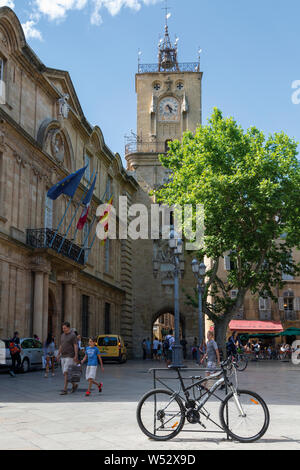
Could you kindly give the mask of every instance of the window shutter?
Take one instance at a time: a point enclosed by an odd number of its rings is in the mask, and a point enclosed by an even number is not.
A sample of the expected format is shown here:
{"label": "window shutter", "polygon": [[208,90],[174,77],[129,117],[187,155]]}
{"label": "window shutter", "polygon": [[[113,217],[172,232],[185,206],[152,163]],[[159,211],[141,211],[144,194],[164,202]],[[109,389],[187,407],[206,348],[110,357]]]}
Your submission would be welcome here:
{"label": "window shutter", "polygon": [[230,256],[225,256],[224,259],[224,266],[226,271],[230,271],[231,269]]}
{"label": "window shutter", "polygon": [[271,298],[267,298],[265,302],[266,308],[266,310],[271,310]]}
{"label": "window shutter", "polygon": [[279,309],[280,311],[284,311],[284,299],[285,298],[281,297],[278,299]]}
{"label": "window shutter", "polygon": [[300,311],[300,297],[296,297],[295,299],[294,297],[294,310],[296,311]]}

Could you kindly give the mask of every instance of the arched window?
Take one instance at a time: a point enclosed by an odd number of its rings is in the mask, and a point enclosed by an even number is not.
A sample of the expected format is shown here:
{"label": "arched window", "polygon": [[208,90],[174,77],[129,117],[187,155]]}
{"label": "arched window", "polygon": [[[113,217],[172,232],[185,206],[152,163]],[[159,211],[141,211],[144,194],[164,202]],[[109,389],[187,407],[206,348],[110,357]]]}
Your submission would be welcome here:
{"label": "arched window", "polygon": [[293,311],[294,309],[294,292],[291,290],[287,290],[289,291],[284,292],[283,296],[284,304],[284,310],[287,311]]}
{"label": "arched window", "polygon": [[52,229],[53,227],[53,200],[47,197],[47,194],[45,197],[45,218],[44,225],[45,223],[45,228]]}

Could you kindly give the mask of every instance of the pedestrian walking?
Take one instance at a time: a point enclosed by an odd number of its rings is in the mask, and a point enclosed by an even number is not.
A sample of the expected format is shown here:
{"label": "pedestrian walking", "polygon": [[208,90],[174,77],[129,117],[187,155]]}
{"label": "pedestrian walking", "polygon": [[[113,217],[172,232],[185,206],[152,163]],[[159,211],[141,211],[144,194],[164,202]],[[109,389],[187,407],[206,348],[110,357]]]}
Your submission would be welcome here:
{"label": "pedestrian walking", "polygon": [[158,347],[159,345],[159,341],[155,336],[155,338],[153,342],[153,359],[156,360],[157,360]]}
{"label": "pedestrian walking", "polygon": [[180,343],[182,347],[184,361],[185,360],[187,359],[187,342],[185,338],[185,336],[183,336],[182,341],[181,339]]}
{"label": "pedestrian walking", "polygon": [[157,353],[157,358],[159,362],[161,362],[163,351],[163,346],[161,341],[159,341]]}
{"label": "pedestrian walking", "polygon": [[147,354],[147,358],[151,359],[151,344],[150,339],[148,336],[146,343]]}
{"label": "pedestrian walking", "polygon": [[202,364],[205,358],[206,360],[207,358],[207,370],[206,375],[207,377],[214,373],[216,371],[217,365],[220,366],[220,355],[219,351],[218,346],[214,339],[214,332],[212,331],[208,331],[207,335],[206,352],[201,361]]}
{"label": "pedestrian walking", "polygon": [[48,378],[49,370],[51,367],[52,373],[52,377],[54,377],[55,359],[55,340],[52,334],[50,332],[44,344],[44,354],[46,363],[46,367],[45,378]]}
{"label": "pedestrian walking", "polygon": [[[68,368],[73,365],[78,363],[78,341],[75,333],[71,330],[69,321],[63,324],[63,332],[61,336],[61,343],[57,359],[58,361],[61,359],[62,372],[64,376],[64,388],[60,394],[65,396],[68,392]],[[72,382],[72,394],[78,389],[78,384]]]}
{"label": "pedestrian walking", "polygon": [[192,359],[193,361],[197,361],[197,355],[198,345],[198,341],[196,337],[195,336],[192,348]]}
{"label": "pedestrian walking", "polygon": [[171,329],[170,328],[169,333],[165,338],[164,344],[164,348],[166,352],[166,362],[167,368],[170,364],[171,365],[173,357],[173,348],[175,343],[175,339],[173,335],[173,330]]}
{"label": "pedestrian walking", "polygon": [[85,356],[81,362],[82,366],[87,360],[88,362],[86,370],[86,379],[88,382],[88,389],[85,395],[90,397],[93,384],[98,387],[99,392],[102,392],[103,387],[103,383],[97,383],[96,380],[98,365],[98,360],[101,367],[101,371],[104,372],[103,363],[98,347],[96,346],[97,342],[97,338],[89,338],[89,345],[85,351]]}
{"label": "pedestrian walking", "polygon": [[12,364],[11,368],[9,372],[12,377],[16,377],[16,372],[21,369],[21,346],[20,341],[19,334],[16,330],[13,337],[9,342],[9,349],[11,357],[12,363]]}

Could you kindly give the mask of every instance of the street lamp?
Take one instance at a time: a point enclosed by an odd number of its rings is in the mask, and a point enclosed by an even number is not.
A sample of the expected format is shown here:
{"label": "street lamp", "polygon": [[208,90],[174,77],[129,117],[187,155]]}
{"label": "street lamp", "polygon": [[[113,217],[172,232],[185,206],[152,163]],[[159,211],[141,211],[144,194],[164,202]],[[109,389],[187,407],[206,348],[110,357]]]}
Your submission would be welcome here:
{"label": "street lamp", "polygon": [[[197,281],[198,290],[199,320],[199,346],[201,349],[201,345],[203,340],[203,318],[202,303],[202,299],[204,287],[204,282],[206,271],[206,267],[204,263],[202,262],[199,264],[198,260],[194,259],[192,262],[192,270],[194,274]],[[199,352],[199,358],[200,356],[200,350]]]}
{"label": "street lamp", "polygon": [[184,367],[182,359],[182,347],[180,343],[180,319],[179,296],[179,278],[182,266],[182,264],[180,260],[180,256],[183,252],[183,242],[175,231],[171,230],[170,234],[169,245],[170,249],[173,251],[174,267],[174,306],[175,328],[175,344],[173,350],[173,358],[172,367]]}

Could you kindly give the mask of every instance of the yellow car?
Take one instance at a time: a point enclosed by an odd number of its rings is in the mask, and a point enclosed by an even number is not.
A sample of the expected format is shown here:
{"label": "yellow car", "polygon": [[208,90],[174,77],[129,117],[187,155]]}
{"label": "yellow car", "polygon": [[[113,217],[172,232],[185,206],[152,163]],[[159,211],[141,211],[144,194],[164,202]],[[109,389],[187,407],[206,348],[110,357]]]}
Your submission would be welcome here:
{"label": "yellow car", "polygon": [[120,335],[99,335],[97,338],[97,345],[101,356],[103,360],[113,361],[117,361],[121,364],[127,361],[127,346]]}

